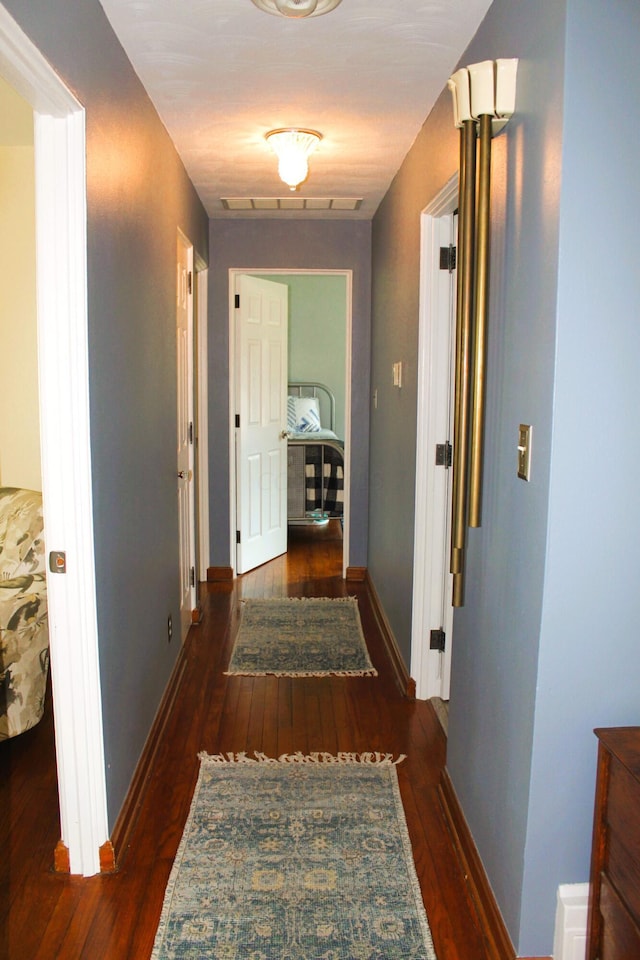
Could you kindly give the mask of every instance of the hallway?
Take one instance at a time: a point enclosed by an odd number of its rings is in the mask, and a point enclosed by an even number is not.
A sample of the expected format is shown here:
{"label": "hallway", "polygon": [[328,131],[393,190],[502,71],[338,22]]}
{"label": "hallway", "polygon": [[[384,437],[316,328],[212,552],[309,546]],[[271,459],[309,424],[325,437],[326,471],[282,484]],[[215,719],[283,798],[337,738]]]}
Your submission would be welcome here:
{"label": "hallway", "polygon": [[[182,677],[156,749],[151,771],[116,874],[86,879],[57,875],[51,870],[53,848],[59,838],[51,705],[40,725],[22,736],[0,744],[0,837],[3,852],[0,874],[0,958],[14,960],[147,960],[151,951],[166,884],[190,804],[198,768],[197,752],[260,751],[272,756],[297,751],[377,751],[408,755],[397,771],[419,878],[439,960],[486,960],[487,956],[438,801],[437,786],[447,743],[430,703],[405,701],[394,687],[365,585],[341,580],[341,526],[336,522],[323,529],[291,528],[287,554],[233,581],[202,586],[203,623],[191,629],[181,662]],[[252,596],[340,596],[357,595],[369,651],[380,676],[373,678],[260,678],[223,676],[237,623],[239,599]]]}

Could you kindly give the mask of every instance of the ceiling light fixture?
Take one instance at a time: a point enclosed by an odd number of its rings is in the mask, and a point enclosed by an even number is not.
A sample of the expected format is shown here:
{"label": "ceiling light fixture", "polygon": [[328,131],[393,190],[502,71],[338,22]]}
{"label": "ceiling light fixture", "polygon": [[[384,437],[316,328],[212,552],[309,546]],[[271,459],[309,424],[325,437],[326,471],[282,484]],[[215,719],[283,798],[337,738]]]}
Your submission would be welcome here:
{"label": "ceiling light fixture", "polygon": [[335,9],[342,0],[253,0],[254,5],[263,11],[278,16],[283,16],[289,18],[303,18],[323,15]]}
{"label": "ceiling light fixture", "polygon": [[278,171],[281,179],[294,191],[308,177],[308,157],[316,148],[323,136],[319,133],[313,130],[294,128],[284,128],[271,131],[264,137],[278,157]]}

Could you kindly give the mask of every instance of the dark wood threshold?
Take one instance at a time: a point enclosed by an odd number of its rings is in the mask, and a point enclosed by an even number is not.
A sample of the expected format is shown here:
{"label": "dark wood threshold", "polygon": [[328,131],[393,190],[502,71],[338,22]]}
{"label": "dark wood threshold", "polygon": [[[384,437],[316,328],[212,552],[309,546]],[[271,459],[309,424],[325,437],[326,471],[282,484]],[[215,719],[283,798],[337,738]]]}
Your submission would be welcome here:
{"label": "dark wood threshold", "polygon": [[207,567],[207,582],[233,581],[234,577],[234,572],[232,567],[217,566]]}
{"label": "dark wood threshold", "polygon": [[111,841],[111,861],[107,870],[102,870],[102,855],[101,859],[101,872],[109,873],[120,867],[126,853],[127,845],[141,807],[148,778],[151,772],[158,748],[161,743],[187,664],[184,644],[181,648],[149,734],[133,776],[132,781],[113,829]]}
{"label": "dark wood threshold", "polygon": [[415,680],[411,678],[398,647],[396,640],[370,576],[367,569],[365,579],[365,583],[370,599],[373,612],[385,645],[389,661],[397,687],[404,696],[412,701],[416,699],[416,685]]}

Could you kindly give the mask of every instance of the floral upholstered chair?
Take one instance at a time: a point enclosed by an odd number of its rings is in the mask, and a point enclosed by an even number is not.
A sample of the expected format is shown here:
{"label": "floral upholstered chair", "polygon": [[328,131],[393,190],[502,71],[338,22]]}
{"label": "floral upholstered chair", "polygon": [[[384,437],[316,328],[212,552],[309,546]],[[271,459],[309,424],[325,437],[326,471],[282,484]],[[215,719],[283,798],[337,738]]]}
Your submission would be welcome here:
{"label": "floral upholstered chair", "polygon": [[0,740],[14,736],[32,727],[41,719],[43,712],[49,660],[45,560],[41,493],[29,490],[0,487]]}

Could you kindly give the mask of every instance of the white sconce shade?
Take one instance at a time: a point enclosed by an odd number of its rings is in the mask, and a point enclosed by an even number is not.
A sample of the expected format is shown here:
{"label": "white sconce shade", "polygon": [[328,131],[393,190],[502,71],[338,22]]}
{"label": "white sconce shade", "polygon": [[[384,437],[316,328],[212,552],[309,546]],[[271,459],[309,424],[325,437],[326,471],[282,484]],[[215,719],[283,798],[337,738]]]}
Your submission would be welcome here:
{"label": "white sconce shade", "polygon": [[474,119],[482,115],[494,115],[495,107],[494,61],[486,61],[468,66],[471,90],[471,112]]}
{"label": "white sconce shade", "polygon": [[497,79],[496,88],[496,112],[499,117],[508,118],[512,116],[515,109],[516,81],[518,62],[518,58],[512,59],[500,59],[496,61],[496,75]]}
{"label": "white sconce shade", "polygon": [[494,135],[500,132],[515,110],[517,59],[503,59],[495,61],[485,61],[459,69],[449,78],[448,85],[452,95],[455,127],[461,128],[466,120],[476,120],[483,115],[491,116]]}
{"label": "white sconce shade", "polygon": [[452,94],[454,117],[454,125],[458,128],[462,127],[463,121],[471,119],[471,106],[470,93],[469,74],[467,68],[461,68],[452,75],[448,82],[448,86]]}
{"label": "white sconce shade", "polygon": [[308,177],[308,157],[316,148],[323,136],[317,131],[291,128],[275,130],[266,134],[265,138],[278,157],[278,171],[281,179],[294,191]]}

